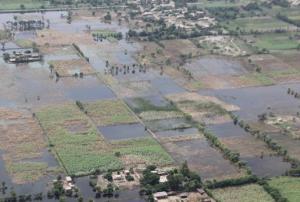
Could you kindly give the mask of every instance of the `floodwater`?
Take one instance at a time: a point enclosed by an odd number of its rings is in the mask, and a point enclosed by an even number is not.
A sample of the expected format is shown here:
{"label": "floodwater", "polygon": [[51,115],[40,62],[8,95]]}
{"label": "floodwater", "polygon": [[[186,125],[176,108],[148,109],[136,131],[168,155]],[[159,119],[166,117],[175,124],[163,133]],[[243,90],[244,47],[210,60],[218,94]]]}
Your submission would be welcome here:
{"label": "floodwater", "polygon": [[260,177],[268,177],[281,175],[285,173],[291,166],[288,162],[284,162],[282,157],[274,155],[274,152],[270,150],[264,142],[256,138],[250,134],[246,132],[241,128],[239,126],[232,123],[226,123],[224,124],[211,125],[207,127],[212,133],[216,135],[219,139],[225,146],[233,151],[240,153],[241,160],[245,162],[251,168],[252,172]]}
{"label": "floodwater", "polygon": [[179,129],[171,130],[156,132],[155,134],[160,138],[169,137],[173,137],[185,135],[189,135],[198,134],[199,132],[197,128],[186,128],[184,129]]}
{"label": "floodwater", "polygon": [[152,121],[145,121],[145,124],[147,127],[148,128],[154,132],[160,131],[171,130],[172,130],[180,128],[190,128],[191,126],[191,125],[186,119],[182,118],[173,118],[171,119],[156,120]]}
{"label": "floodwater", "polygon": [[223,101],[239,106],[241,110],[235,113],[240,116],[241,119],[248,120],[257,120],[257,116],[265,112],[272,112],[282,114],[296,113],[300,106],[299,100],[287,94],[287,89],[289,88],[297,90],[300,89],[300,84],[296,83],[297,84],[283,84],[271,86],[254,87],[234,89],[216,90],[202,90],[198,92],[202,95],[208,95],[215,96]]}
{"label": "floodwater", "polygon": [[229,58],[218,56],[202,56],[199,58],[194,60],[190,63],[186,64],[184,68],[188,69],[189,70],[193,73],[193,75],[199,76],[212,75],[223,75],[221,76],[228,75],[240,75],[246,73],[247,73],[247,71],[240,61],[236,59]]}
{"label": "floodwater", "polygon": [[236,167],[229,162],[229,161],[224,159],[221,153],[210,146],[206,140],[195,139],[197,140],[182,141],[173,143],[173,142],[164,143],[165,147],[172,156],[178,163],[182,163],[187,160],[190,169],[196,172],[205,180],[211,179],[216,178],[214,179],[222,178],[233,177],[239,174],[239,172]]}
{"label": "floodwater", "polygon": [[247,164],[251,169],[253,174],[258,176],[261,177],[271,177],[283,175],[284,173],[290,169],[291,169],[291,165],[288,163],[283,161],[282,157],[278,156],[264,156],[263,158],[257,157],[249,157],[243,158],[241,159],[248,163]]}
{"label": "floodwater", "polygon": [[139,190],[138,188],[134,188],[130,190],[120,190],[119,193],[119,197],[103,197],[96,199],[94,198],[95,194],[89,184],[89,177],[79,177],[81,178],[76,178],[76,184],[82,192],[82,196],[86,199],[93,198],[94,201],[101,202],[114,202],[112,201],[119,202],[142,202],[146,201],[139,195]]}
{"label": "floodwater", "polygon": [[98,129],[100,132],[106,139],[111,140],[118,140],[134,138],[146,137],[150,134],[146,131],[144,126],[140,123],[134,123],[132,124],[125,124],[109,126],[98,127]]}
{"label": "floodwater", "polygon": [[[162,96],[160,95],[154,96],[147,96],[141,97],[142,99],[147,101],[148,102],[152,105],[159,107],[165,107],[171,104]],[[133,109],[139,109],[140,107],[138,103],[136,103],[135,98],[125,98],[126,103]]]}
{"label": "floodwater", "polygon": [[[5,193],[0,193],[0,198],[3,197],[9,197],[10,195],[10,191],[13,190],[18,194],[16,195],[27,194],[32,194],[43,193],[45,198],[48,190],[48,183],[56,177],[50,174],[39,179],[39,180],[32,183],[20,184],[14,184],[11,179],[5,168],[5,164],[2,157],[3,153],[3,152],[0,151],[0,180],[1,182],[5,182],[8,188]],[[46,150],[40,158],[34,159],[30,159],[30,162],[47,162],[49,167],[57,166],[58,164],[54,157]],[[43,201],[54,201],[49,199],[48,199],[44,198]]]}
{"label": "floodwater", "polygon": [[[74,101],[78,100],[83,101],[94,101],[102,99],[111,99],[116,98],[116,97],[112,91],[105,85],[99,81],[96,77],[91,77],[93,78],[73,79],[75,78],[66,79],[62,79],[63,85],[64,86],[69,86],[65,84],[69,81],[66,80],[73,80],[72,85],[68,87],[68,88],[65,92],[67,97],[73,100]],[[75,82],[73,81],[76,80]]]}

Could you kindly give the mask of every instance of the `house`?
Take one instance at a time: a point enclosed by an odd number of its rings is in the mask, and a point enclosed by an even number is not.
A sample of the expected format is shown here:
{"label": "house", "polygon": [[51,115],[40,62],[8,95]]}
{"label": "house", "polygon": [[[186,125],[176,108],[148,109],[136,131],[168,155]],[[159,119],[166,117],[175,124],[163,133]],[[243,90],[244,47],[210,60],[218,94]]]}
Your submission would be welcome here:
{"label": "house", "polygon": [[168,198],[168,196],[167,192],[157,192],[153,194],[154,199],[155,201]]}
{"label": "house", "polygon": [[162,175],[161,177],[160,175],[159,183],[164,183],[168,181],[167,176],[168,175]]}
{"label": "house", "polygon": [[113,176],[113,180],[122,180],[123,179],[122,176],[117,174],[118,175],[113,175],[112,178]]}
{"label": "house", "polygon": [[69,183],[72,182],[72,178],[70,176],[66,176],[65,181]]}

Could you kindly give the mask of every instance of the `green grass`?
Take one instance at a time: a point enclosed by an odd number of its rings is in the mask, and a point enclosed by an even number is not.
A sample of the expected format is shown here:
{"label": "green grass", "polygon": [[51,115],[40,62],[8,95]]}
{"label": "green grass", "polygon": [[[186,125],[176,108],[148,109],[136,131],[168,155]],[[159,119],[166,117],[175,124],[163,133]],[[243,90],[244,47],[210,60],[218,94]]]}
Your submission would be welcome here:
{"label": "green grass", "polygon": [[168,165],[173,163],[173,159],[171,157],[161,146],[157,141],[150,137],[145,137],[147,138],[139,138],[127,140],[118,141],[114,141],[112,142],[113,146],[114,149],[115,147],[115,152],[120,152],[121,156],[127,156],[139,159],[149,165],[153,164],[162,166],[163,165]]}
{"label": "green grass", "polygon": [[270,186],[275,188],[278,189],[282,196],[288,199],[289,202],[299,202],[300,200],[300,178],[292,177],[278,177],[274,178],[269,181],[268,182]]}
{"label": "green grass", "polygon": [[119,100],[106,100],[104,101],[100,101],[92,103],[84,104],[84,107],[87,112],[88,116],[90,116],[95,123],[102,126],[111,125],[121,124],[132,123],[137,122],[137,120],[133,113],[131,112],[123,101]]}
{"label": "green grass", "polygon": [[[75,104],[60,105],[62,106],[49,107],[37,112],[37,116],[41,124],[48,136],[51,146],[53,146],[57,157],[68,173],[77,175],[90,173],[97,169],[103,170],[114,169],[118,169],[122,167],[121,161],[111,153],[109,145],[105,142],[103,137],[98,134],[97,130],[84,114],[84,113],[79,110]],[[78,120],[82,123],[88,123],[88,130],[84,133],[71,133],[65,125],[67,121]]]}
{"label": "green grass", "polygon": [[272,202],[274,201],[270,195],[266,192],[264,190],[261,186],[254,184],[249,184],[251,185],[247,185],[235,187],[231,187],[219,189],[212,190],[212,195],[213,193],[214,198],[221,202]]}
{"label": "green grass", "polygon": [[248,17],[244,18],[239,18],[228,22],[223,24],[224,25],[226,26],[228,30],[231,30],[236,31],[239,27],[239,30],[248,32],[253,31],[267,31],[277,29],[285,29],[288,27],[294,27],[294,26],[287,23],[279,20],[275,18],[267,17],[255,18]]}
{"label": "green grass", "polygon": [[255,38],[255,42],[254,45],[261,49],[266,48],[264,49],[271,50],[281,50],[296,49],[300,43],[300,41],[294,38],[292,35],[286,33],[284,34],[269,34],[259,35]]}

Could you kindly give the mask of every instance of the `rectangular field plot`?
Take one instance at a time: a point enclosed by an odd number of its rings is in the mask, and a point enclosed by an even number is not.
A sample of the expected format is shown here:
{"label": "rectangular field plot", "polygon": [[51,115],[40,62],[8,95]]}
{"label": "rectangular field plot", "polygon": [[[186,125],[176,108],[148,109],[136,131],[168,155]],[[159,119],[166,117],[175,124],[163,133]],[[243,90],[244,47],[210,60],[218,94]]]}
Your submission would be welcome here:
{"label": "rectangular field plot", "polygon": [[147,128],[154,132],[161,131],[172,130],[179,129],[188,128],[192,127],[192,125],[189,121],[184,118],[171,118],[169,119],[162,119],[158,120],[146,121],[144,122]]}
{"label": "rectangular field plot", "polygon": [[152,164],[162,166],[169,165],[173,164],[173,160],[171,156],[166,152],[158,142],[151,137],[147,137],[143,138],[135,138],[127,140],[116,141],[112,141],[111,143],[115,153],[119,153],[120,157],[120,158],[125,166],[131,166],[139,164],[146,165],[150,165]]}
{"label": "rectangular field plot", "polygon": [[89,173],[97,169],[104,170],[121,168],[123,163],[112,153],[109,145],[105,142],[103,137],[99,135],[96,128],[80,109],[74,104],[66,104],[62,105],[49,107],[42,109],[36,113],[39,120],[42,126],[46,132],[49,139],[50,145],[52,145],[57,157],[68,173],[69,174],[78,174]]}
{"label": "rectangular field plot", "polygon": [[222,202],[268,202],[272,202],[274,201],[272,197],[266,192],[264,191],[263,187],[260,186],[256,184],[249,184],[251,185],[238,186],[212,190],[213,197],[219,201]]}
{"label": "rectangular field plot", "polygon": [[230,30],[234,30],[232,31],[240,30],[246,32],[257,31],[262,32],[273,31],[277,29],[289,30],[293,30],[297,29],[295,26],[271,17],[248,17],[244,18],[239,18],[235,20],[230,21],[229,23],[224,25]]}
{"label": "rectangular field plot", "polygon": [[171,94],[166,97],[174,103],[175,103],[177,107],[185,113],[191,115],[194,120],[208,124],[221,123],[228,122],[232,121],[227,111],[239,110],[240,109],[236,106],[228,104],[214,97],[206,96],[202,96],[196,93],[182,93],[180,94]]}
{"label": "rectangular field plot", "polygon": [[[17,184],[29,183],[37,180],[46,174],[47,174],[48,163],[41,160],[39,160],[43,157],[44,151],[46,148],[46,141],[44,138],[42,130],[39,125],[37,121],[35,121],[30,112],[26,110],[20,110],[4,108],[0,108],[0,150],[3,151],[3,158],[6,169],[8,173],[12,178],[12,181]],[[1,156],[0,159],[1,162]]]}
{"label": "rectangular field plot", "polygon": [[128,108],[124,102],[120,100],[102,100],[104,101],[100,101],[88,103],[83,104],[88,116],[94,121],[97,126],[101,126],[114,125],[121,124],[134,123],[138,122],[135,116]]}
{"label": "rectangular field plot", "polygon": [[276,153],[269,149],[264,142],[247,133],[242,129],[238,126],[236,126],[232,123],[224,123],[226,124],[221,124],[209,126],[210,131],[217,136],[220,142],[224,144],[226,148],[230,148],[234,152],[239,153],[241,160],[245,162],[250,168],[255,175],[263,177],[267,177],[280,175],[284,173],[291,168],[290,164],[283,161],[282,157],[276,155]]}
{"label": "rectangular field plot", "polygon": [[181,118],[185,115],[184,114],[178,111],[176,107],[163,98],[159,96],[155,96],[151,97],[142,97],[127,99],[126,101],[132,110],[144,121],[151,121],[165,119],[177,118]]}
{"label": "rectangular field plot", "polygon": [[190,169],[200,174],[201,177],[205,180],[210,180],[215,179],[219,180],[233,178],[237,178],[245,175],[245,173],[237,168],[228,161],[224,159],[221,153],[210,146],[204,137],[204,136],[198,133],[199,134],[189,135],[189,138],[185,137],[180,137],[164,138],[161,142],[177,163],[181,163],[187,160]]}
{"label": "rectangular field plot", "polygon": [[277,178],[273,178],[269,181],[268,182],[270,186],[275,188],[279,190],[280,194],[285,198],[287,198],[289,202],[296,202],[300,201],[300,182],[299,178],[293,177],[275,177]]}
{"label": "rectangular field plot", "polygon": [[279,145],[285,150],[287,151],[288,155],[294,159],[300,160],[300,150],[299,145],[300,141],[299,138],[300,134],[299,123],[299,119],[297,116],[283,115],[277,116],[279,115],[275,115],[272,117],[268,117],[266,121],[264,122],[260,122],[259,124],[255,123],[251,123],[251,128],[261,131],[267,134],[269,138],[270,138]]}
{"label": "rectangular field plot", "polygon": [[88,62],[83,59],[79,58],[81,59],[63,60],[58,60],[50,61],[49,64],[53,66],[54,72],[55,72],[60,76],[62,77],[67,76],[72,76],[76,75],[79,76],[80,74],[87,75],[91,75],[95,73],[95,71]]}
{"label": "rectangular field plot", "polygon": [[149,135],[144,126],[140,123],[134,123],[130,124],[125,124],[106,126],[98,127],[98,129],[105,138],[109,140],[120,140],[133,138],[148,137],[149,137]]}
{"label": "rectangular field plot", "polygon": [[253,43],[251,44],[261,49],[266,49],[272,51],[278,51],[283,50],[296,49],[298,46],[300,40],[295,36],[293,34],[283,33],[285,34],[278,33],[280,34],[273,33],[271,34],[265,34],[259,35],[252,40]]}

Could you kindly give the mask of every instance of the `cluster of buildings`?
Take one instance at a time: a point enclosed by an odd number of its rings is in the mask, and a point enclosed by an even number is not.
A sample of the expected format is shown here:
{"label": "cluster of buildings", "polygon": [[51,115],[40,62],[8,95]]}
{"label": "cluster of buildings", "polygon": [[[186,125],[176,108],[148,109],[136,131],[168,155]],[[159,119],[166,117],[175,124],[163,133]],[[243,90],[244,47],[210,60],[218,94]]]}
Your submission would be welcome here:
{"label": "cluster of buildings", "polygon": [[191,30],[196,27],[207,28],[216,23],[215,18],[209,17],[205,11],[201,11],[198,9],[193,10],[188,8],[188,6],[183,6],[179,8],[176,8],[175,1],[171,0],[137,0],[131,1],[140,11],[142,20],[151,22],[156,21],[163,19],[167,26],[175,25],[178,28],[182,28],[187,30]]}
{"label": "cluster of buildings", "polygon": [[41,30],[45,28],[45,27],[49,27],[49,20],[45,20],[43,16],[38,15],[32,16],[34,15],[24,15],[20,16],[15,16],[13,20],[7,21],[5,25],[8,30],[20,31],[35,30]]}
{"label": "cluster of buildings", "polygon": [[39,61],[43,58],[41,56],[38,52],[34,52],[30,50],[25,50],[27,51],[15,51],[11,53],[4,53],[3,56],[4,60],[9,63],[16,63],[14,64],[21,63],[25,63]]}

